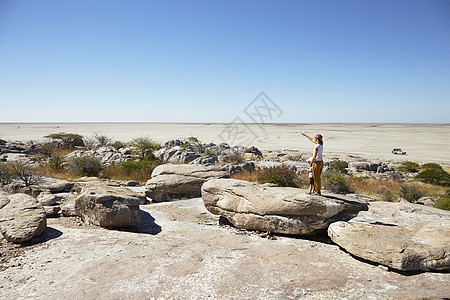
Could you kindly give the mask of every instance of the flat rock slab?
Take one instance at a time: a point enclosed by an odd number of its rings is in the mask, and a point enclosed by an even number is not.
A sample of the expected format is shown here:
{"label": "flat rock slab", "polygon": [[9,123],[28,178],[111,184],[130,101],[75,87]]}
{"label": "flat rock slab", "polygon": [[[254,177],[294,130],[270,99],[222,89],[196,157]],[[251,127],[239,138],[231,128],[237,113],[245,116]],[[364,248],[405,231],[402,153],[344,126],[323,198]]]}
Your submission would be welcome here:
{"label": "flat rock slab", "polygon": [[153,170],[151,179],[146,184],[146,196],[152,199],[153,202],[160,202],[169,201],[172,199],[178,199],[182,197],[201,197],[201,185],[207,180],[211,178],[220,178],[229,176],[228,172],[219,170],[219,166],[185,165],[165,164],[157,167]]}
{"label": "flat rock slab", "polygon": [[415,204],[405,203],[372,202],[369,207],[369,211],[360,213],[357,217],[347,222],[337,222],[330,225],[328,233],[332,240],[350,253],[358,257],[402,271],[421,271],[450,270],[450,212]]}
{"label": "flat rock slab", "polygon": [[2,192],[0,195],[0,230],[6,240],[11,242],[18,243],[26,242],[34,237],[39,235],[45,231],[47,225],[45,211],[35,198],[25,194],[18,194],[8,195]]}
{"label": "flat rock slab", "polygon": [[450,273],[420,273],[406,276],[356,259],[340,250],[338,246],[314,241],[278,236],[275,241],[234,228],[206,225],[198,220],[212,215],[204,209],[202,198],[140,206],[143,212],[148,214],[162,230],[157,234],[151,234],[112,230],[85,225],[79,226],[66,223],[67,218],[49,219],[49,227],[62,233],[60,236],[26,249],[22,256],[11,259],[0,274],[0,299],[10,300],[23,299],[94,299],[98,300],[123,299],[216,299],[220,300],[237,299],[329,299],[333,300],[344,299],[352,300],[369,299],[385,300],[398,299],[442,299],[448,296]]}
{"label": "flat rock slab", "polygon": [[315,196],[307,194],[306,190],[295,188],[270,186],[234,179],[212,179],[202,185],[202,196],[205,206],[211,213],[225,217],[237,228],[264,231],[283,234],[304,235],[313,234],[319,230],[327,229],[328,225],[339,220],[348,220],[354,217],[362,210],[367,210],[367,204],[342,198],[337,195]]}
{"label": "flat rock slab", "polygon": [[75,200],[75,211],[77,215],[81,216],[84,221],[88,223],[104,227],[126,227],[135,226],[139,224],[141,220],[141,215],[139,209],[139,205],[144,204],[145,200],[144,194],[134,192],[127,188],[123,187],[108,186],[104,183],[91,183],[84,186],[81,191],[80,195]]}

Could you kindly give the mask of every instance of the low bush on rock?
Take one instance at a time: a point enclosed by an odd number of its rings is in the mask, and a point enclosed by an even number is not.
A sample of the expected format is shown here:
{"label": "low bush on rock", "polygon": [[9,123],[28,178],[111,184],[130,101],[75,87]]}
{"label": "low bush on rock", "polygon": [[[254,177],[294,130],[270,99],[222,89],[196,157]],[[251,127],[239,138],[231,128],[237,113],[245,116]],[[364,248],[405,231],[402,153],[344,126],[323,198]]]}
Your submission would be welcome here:
{"label": "low bush on rock", "polygon": [[97,147],[104,147],[112,145],[112,141],[111,138],[107,137],[106,135],[102,135],[98,133],[95,133],[94,137],[96,141]]}
{"label": "low bush on rock", "polygon": [[258,182],[262,184],[267,183],[273,183],[283,187],[302,187],[302,181],[295,171],[284,165],[276,166],[265,168],[261,168],[256,171],[256,177]]}
{"label": "low bush on rock", "polygon": [[238,149],[233,149],[227,154],[223,156],[223,161],[226,163],[239,164],[243,162],[244,160],[243,155],[243,151]]}
{"label": "low bush on rock", "polygon": [[118,150],[127,146],[127,144],[121,141],[115,141],[112,143],[112,147],[113,147],[117,150]]}
{"label": "low bush on rock", "polygon": [[423,196],[423,192],[413,185],[403,185],[400,190],[400,197],[410,202],[415,203],[416,203],[418,199],[419,199]]}
{"label": "low bush on rock", "polygon": [[414,162],[409,161],[405,161],[400,164],[402,165],[398,167],[398,170],[404,172],[414,173],[419,171],[420,167],[420,165]]}
{"label": "low bush on rock", "polygon": [[99,176],[99,174],[102,169],[102,165],[99,159],[94,157],[88,156],[83,156],[81,157],[76,157],[71,159],[68,163],[68,167],[69,171],[77,175],[84,176]]}

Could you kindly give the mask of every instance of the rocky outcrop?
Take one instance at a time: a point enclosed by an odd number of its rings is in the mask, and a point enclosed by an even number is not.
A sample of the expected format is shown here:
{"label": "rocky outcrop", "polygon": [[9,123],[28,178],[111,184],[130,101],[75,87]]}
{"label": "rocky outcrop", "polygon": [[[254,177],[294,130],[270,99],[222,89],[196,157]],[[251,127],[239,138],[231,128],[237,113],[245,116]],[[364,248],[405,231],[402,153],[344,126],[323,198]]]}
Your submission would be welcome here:
{"label": "rocky outcrop", "polygon": [[303,189],[284,187],[277,187],[232,179],[217,179],[207,181],[202,187],[202,196],[205,206],[211,213],[222,216],[229,220],[235,227],[239,228],[285,234],[302,235],[309,235],[321,230],[326,229],[328,225],[339,220],[348,220],[354,217],[362,210],[367,210],[367,206],[364,202],[353,201],[332,195],[328,196],[311,196]]}
{"label": "rocky outcrop", "polygon": [[133,160],[133,158],[129,149],[130,148],[124,148],[116,149],[110,146],[105,147],[99,147],[101,148],[85,151],[79,150],[71,152],[72,153],[65,155],[65,159],[69,160],[77,157],[81,157],[88,156],[97,158],[103,165],[119,164],[123,162]]}
{"label": "rocky outcrop", "polygon": [[94,183],[92,184],[86,184],[82,189],[80,194],[75,200],[75,211],[77,215],[81,216],[84,221],[88,223],[104,227],[128,227],[138,225],[141,220],[139,205],[146,203],[144,195],[136,193],[127,188],[109,186],[103,183]]}
{"label": "rocky outcrop", "polygon": [[9,195],[1,191],[0,192],[0,230],[6,240],[11,242],[18,243],[25,242],[43,233],[46,228],[46,215],[44,210],[37,200],[30,196],[25,194],[17,194]]}
{"label": "rocky outcrop", "polygon": [[152,177],[146,184],[146,196],[150,198],[155,202],[167,201],[173,198],[188,197],[199,197],[201,194],[201,186],[207,179],[227,177],[229,175],[226,171],[222,171],[216,166],[190,165],[181,165],[165,164],[155,168],[152,173]]}
{"label": "rocky outcrop", "polygon": [[337,222],[330,225],[328,233],[332,240],[340,246],[355,256],[402,271],[417,271],[450,270],[450,212],[417,204],[405,203],[371,202],[368,212],[362,212],[355,218],[347,222]]}

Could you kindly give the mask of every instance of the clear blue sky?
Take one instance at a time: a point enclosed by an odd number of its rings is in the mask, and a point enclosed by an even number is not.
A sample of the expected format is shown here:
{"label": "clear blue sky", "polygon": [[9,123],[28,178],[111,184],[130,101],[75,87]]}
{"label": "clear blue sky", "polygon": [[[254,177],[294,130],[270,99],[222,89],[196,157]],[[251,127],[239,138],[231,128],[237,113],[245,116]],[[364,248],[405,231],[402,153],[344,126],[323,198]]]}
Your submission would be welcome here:
{"label": "clear blue sky", "polygon": [[450,0],[303,1],[227,0],[218,1],[84,0],[0,0],[0,122],[98,121],[165,122],[228,122],[239,116],[245,121],[244,109],[262,90],[282,109],[283,114],[272,121],[282,122],[450,122]]}

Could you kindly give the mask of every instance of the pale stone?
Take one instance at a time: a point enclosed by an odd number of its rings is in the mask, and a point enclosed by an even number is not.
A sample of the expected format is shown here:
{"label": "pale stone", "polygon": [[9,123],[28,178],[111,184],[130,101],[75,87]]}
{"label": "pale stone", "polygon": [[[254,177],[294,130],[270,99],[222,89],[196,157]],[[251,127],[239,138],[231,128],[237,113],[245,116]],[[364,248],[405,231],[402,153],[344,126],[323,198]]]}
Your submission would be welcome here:
{"label": "pale stone", "polygon": [[5,195],[3,192],[0,198],[2,198],[2,205],[7,202],[9,202],[0,209],[0,229],[5,239],[11,242],[19,243],[27,241],[34,237],[39,235],[45,231],[46,227],[46,216],[44,210],[37,200],[30,196],[25,194],[15,194],[6,196],[7,200],[5,200]]}
{"label": "pale stone", "polygon": [[330,225],[328,233],[332,240],[353,255],[402,271],[417,271],[450,270],[450,212],[422,205],[407,203],[389,203],[380,201],[371,203],[367,212],[361,212],[358,216],[347,223],[343,222],[337,222]]}
{"label": "pale stone", "polygon": [[183,197],[199,197],[201,194],[201,186],[208,178],[219,178],[228,176],[228,172],[220,170],[218,166],[188,165],[181,165],[165,164],[157,167],[153,170],[151,179],[146,184],[146,196],[150,198],[155,202],[167,201],[171,199]]}
{"label": "pale stone", "polygon": [[211,213],[223,216],[231,222],[235,227],[239,228],[285,234],[304,235],[313,234],[320,230],[326,229],[328,225],[338,220],[348,220],[356,216],[359,211],[367,209],[367,205],[362,202],[349,200],[337,195],[317,196],[308,195],[306,190],[287,187],[277,187],[232,179],[212,179],[202,185],[202,196],[205,206]]}
{"label": "pale stone", "polygon": [[141,216],[139,206],[145,202],[145,198],[143,194],[136,193],[125,187],[117,187],[109,186],[103,183],[93,183],[85,185],[82,189],[81,193],[75,200],[75,212],[82,217],[85,222],[104,227],[126,227],[138,225],[141,220]]}

